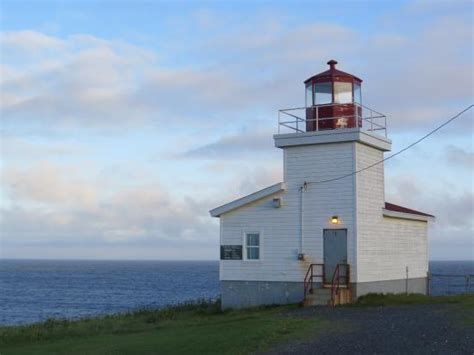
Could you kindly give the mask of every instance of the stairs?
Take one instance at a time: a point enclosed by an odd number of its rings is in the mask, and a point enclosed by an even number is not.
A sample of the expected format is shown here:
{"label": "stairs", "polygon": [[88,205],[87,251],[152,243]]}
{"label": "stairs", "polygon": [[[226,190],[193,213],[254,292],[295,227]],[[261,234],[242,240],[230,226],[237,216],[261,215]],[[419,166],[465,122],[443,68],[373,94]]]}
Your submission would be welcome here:
{"label": "stairs", "polygon": [[[326,306],[331,305],[331,287],[324,287],[322,288],[317,288],[313,289],[313,292],[307,293],[303,302],[303,307],[320,306]],[[340,305],[344,304],[351,303],[351,288],[341,287],[338,293],[335,298],[335,305]]]}
{"label": "stairs", "polygon": [[305,298],[303,302],[303,306],[307,307],[312,306],[326,306],[330,304],[331,296],[331,289],[329,288],[315,288],[312,293],[308,293]]}
{"label": "stairs", "polygon": [[[333,306],[351,303],[352,299],[352,293],[350,281],[350,266],[347,264],[337,264],[330,284],[324,284],[324,264],[310,264],[304,279],[304,295],[303,306],[316,306],[325,305]],[[313,281],[317,278],[316,282]]]}

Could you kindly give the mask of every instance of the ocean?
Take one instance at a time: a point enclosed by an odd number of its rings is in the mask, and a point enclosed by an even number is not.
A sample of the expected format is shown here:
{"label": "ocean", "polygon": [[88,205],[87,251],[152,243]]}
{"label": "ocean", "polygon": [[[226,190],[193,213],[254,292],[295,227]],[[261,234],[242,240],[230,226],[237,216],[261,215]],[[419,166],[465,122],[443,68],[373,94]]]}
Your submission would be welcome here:
{"label": "ocean", "polygon": [[[219,296],[218,261],[90,261],[28,260],[0,260],[0,324],[7,325],[32,323],[50,318],[74,318],[121,312],[142,307],[156,307],[204,298],[215,298]],[[429,269],[435,274],[474,274],[474,261],[460,262],[432,261]],[[460,293],[465,291],[465,281],[463,277],[453,278],[433,277],[431,288],[434,295]],[[474,292],[474,276],[471,282],[471,292]]]}

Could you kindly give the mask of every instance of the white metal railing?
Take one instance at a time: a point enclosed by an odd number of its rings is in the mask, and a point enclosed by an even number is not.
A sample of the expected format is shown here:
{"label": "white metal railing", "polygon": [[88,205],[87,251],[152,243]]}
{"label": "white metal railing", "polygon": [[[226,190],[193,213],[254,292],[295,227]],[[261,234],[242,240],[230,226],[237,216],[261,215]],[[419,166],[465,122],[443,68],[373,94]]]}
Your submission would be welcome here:
{"label": "white metal railing", "polygon": [[[320,126],[321,122],[333,121],[333,126],[340,128],[344,128],[352,119],[356,126],[364,130],[373,132],[382,131],[383,136],[387,137],[387,116],[363,105],[357,103],[343,104],[336,104],[332,103],[305,107],[282,109],[278,111],[278,134],[285,133],[302,133],[307,131],[308,122],[312,127],[309,131],[314,131],[329,130]],[[342,106],[344,105],[353,105],[354,114],[344,116],[340,115],[332,117],[319,117],[319,108],[333,106]],[[315,113],[315,118],[306,119],[306,115],[307,109],[313,109]]]}

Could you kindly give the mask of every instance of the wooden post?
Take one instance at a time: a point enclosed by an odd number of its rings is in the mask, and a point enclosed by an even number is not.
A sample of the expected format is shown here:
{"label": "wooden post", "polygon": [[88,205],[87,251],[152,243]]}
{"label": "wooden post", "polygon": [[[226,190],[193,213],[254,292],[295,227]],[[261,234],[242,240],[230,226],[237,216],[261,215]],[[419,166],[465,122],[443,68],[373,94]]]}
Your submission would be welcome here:
{"label": "wooden post", "polygon": [[407,265],[406,268],[406,295],[408,295],[408,270],[409,270]]}
{"label": "wooden post", "polygon": [[427,273],[427,289],[426,291],[428,296],[432,295],[431,294],[430,287],[430,278],[431,276],[429,270]]}

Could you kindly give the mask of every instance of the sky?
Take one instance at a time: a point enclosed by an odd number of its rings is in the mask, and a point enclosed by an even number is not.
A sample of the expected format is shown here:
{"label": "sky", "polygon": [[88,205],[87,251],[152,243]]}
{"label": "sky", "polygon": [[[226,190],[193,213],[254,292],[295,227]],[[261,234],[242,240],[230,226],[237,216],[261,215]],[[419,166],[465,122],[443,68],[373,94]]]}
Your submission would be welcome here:
{"label": "sky", "polygon": [[[472,103],[474,95],[473,60],[473,3],[469,1],[310,1],[225,1],[1,1],[0,70],[1,118],[0,257],[5,258],[148,259],[218,259],[219,221],[209,216],[209,209],[282,180],[282,151],[273,146],[272,136],[277,130],[278,109],[304,106],[304,80],[326,69],[329,58],[338,60],[338,68],[362,78],[363,103],[388,116],[388,132],[395,153]],[[385,163],[386,200],[436,215],[436,221],[428,229],[431,260],[474,260],[474,182],[473,115],[472,110],[416,147]]]}

